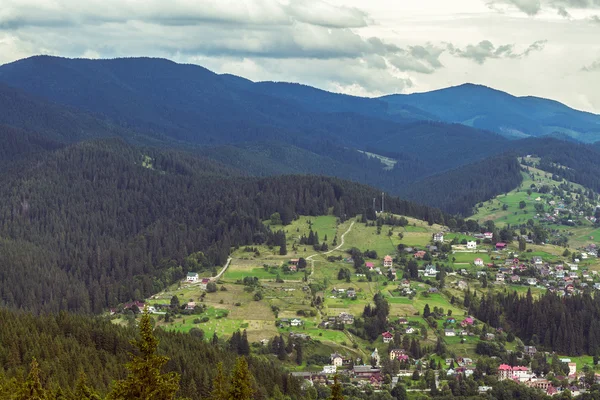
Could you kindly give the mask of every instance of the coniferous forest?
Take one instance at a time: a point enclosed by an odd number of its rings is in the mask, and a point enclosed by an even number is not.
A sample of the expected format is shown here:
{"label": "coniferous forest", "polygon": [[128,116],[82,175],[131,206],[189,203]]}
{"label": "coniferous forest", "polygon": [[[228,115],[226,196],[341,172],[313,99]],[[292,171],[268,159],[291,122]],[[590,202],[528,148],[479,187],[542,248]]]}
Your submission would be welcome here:
{"label": "coniferous forest", "polygon": [[[340,218],[348,218],[362,212],[379,193],[368,187],[336,179],[312,176],[284,176],[258,179],[245,177],[221,164],[182,153],[132,147],[118,140],[104,140],[77,144],[51,153],[44,154],[0,178],[0,243],[2,304],[34,311],[79,311],[96,313],[126,301],[142,299],[186,275],[185,257],[200,250],[203,254],[202,268],[209,269],[225,264],[231,247],[266,242],[271,234],[262,222],[276,211],[291,218],[295,215],[323,215],[331,211]],[[443,222],[444,215],[438,210],[393,198],[386,202],[389,210],[433,222]]]}

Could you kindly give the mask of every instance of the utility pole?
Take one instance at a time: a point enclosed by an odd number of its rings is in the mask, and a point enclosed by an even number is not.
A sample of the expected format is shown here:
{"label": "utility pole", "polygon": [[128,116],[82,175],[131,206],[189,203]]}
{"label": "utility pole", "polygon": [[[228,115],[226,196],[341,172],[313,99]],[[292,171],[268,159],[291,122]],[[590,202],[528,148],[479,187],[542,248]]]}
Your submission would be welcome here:
{"label": "utility pole", "polygon": [[382,207],[381,211],[383,214],[384,210],[384,192],[382,192]]}

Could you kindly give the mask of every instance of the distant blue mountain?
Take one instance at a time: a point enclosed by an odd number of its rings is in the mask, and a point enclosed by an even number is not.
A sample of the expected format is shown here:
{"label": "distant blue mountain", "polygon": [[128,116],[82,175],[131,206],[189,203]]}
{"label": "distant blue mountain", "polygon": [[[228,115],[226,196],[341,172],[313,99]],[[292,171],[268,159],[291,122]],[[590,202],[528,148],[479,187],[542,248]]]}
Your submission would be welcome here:
{"label": "distant blue mountain", "polygon": [[594,142],[600,140],[600,115],[575,110],[556,101],[535,97],[518,97],[482,85],[464,84],[462,85],[429,92],[406,95],[392,95],[378,98],[390,104],[388,112],[392,113],[396,107],[401,109],[408,106],[420,109],[434,116],[433,118],[442,121],[462,124],[495,132],[510,138],[536,137],[550,135],[565,135],[583,142]]}

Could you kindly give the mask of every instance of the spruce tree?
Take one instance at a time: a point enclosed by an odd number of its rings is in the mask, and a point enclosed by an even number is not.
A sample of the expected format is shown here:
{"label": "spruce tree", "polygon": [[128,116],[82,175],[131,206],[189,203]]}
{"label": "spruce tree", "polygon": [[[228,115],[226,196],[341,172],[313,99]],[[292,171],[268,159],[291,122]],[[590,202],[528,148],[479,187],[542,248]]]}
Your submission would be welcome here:
{"label": "spruce tree", "polygon": [[39,364],[35,358],[33,358],[31,364],[31,369],[29,374],[20,392],[15,399],[20,400],[49,400],[49,397],[46,391],[43,387],[41,383],[40,376]]}
{"label": "spruce tree", "polygon": [[84,372],[81,372],[77,381],[75,389],[75,397],[79,400],[100,400],[99,396],[92,388],[87,385],[87,377]]}
{"label": "spruce tree", "polygon": [[247,362],[245,357],[239,357],[236,362],[236,364],[232,373],[231,384],[229,390],[229,400],[250,400],[254,393],[252,382],[252,376],[249,371]]}
{"label": "spruce tree", "polygon": [[210,400],[228,400],[228,396],[227,383],[223,370],[223,365],[221,361],[217,365],[217,374],[213,381],[213,388],[210,396]]}
{"label": "spruce tree", "polygon": [[140,339],[131,342],[138,349],[138,354],[131,354],[132,360],[126,365],[129,372],[128,376],[124,380],[118,381],[113,389],[106,399],[111,400],[144,400],[148,399],[165,400],[173,399],[176,393],[179,389],[179,375],[173,372],[164,374],[160,372],[162,368],[168,360],[168,358],[156,354],[159,341],[154,335],[150,315],[145,311],[140,320]]}
{"label": "spruce tree", "polygon": [[344,400],[344,398],[342,394],[342,387],[340,383],[338,382],[338,378],[336,374],[334,377],[334,383],[331,388],[331,395],[329,399],[332,400]]}

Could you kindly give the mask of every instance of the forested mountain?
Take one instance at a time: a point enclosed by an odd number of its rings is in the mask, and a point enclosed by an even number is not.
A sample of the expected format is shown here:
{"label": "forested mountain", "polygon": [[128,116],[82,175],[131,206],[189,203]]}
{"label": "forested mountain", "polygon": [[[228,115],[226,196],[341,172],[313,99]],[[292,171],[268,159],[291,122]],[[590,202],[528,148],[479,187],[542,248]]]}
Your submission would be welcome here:
{"label": "forested mountain", "polygon": [[[73,310],[98,312],[108,306],[133,299],[142,299],[183,276],[187,271],[183,260],[193,252],[203,251],[203,269],[225,264],[231,247],[264,242],[272,235],[262,222],[276,211],[289,220],[295,215],[325,215],[331,210],[342,218],[356,215],[371,205],[372,198],[380,195],[376,189],[337,179],[312,176],[284,176],[260,179],[243,177],[238,171],[207,159],[180,152],[137,148],[115,139],[85,142],[44,154],[17,170],[0,176],[0,288],[3,304],[44,311]],[[443,222],[445,216],[439,211],[390,197],[385,204],[390,210],[434,222]]]}
{"label": "forested mountain", "polygon": [[530,96],[518,97],[480,85],[466,84],[429,92],[406,95],[392,95],[379,98],[390,104],[388,112],[393,113],[395,108],[403,109],[408,106],[420,109],[434,116],[436,120],[467,125],[496,132],[510,138],[520,138],[530,136],[541,136],[557,133],[564,134],[583,142],[596,142],[600,136],[600,116],[575,110],[555,101]]}
{"label": "forested mountain", "polygon": [[472,214],[472,206],[480,202],[494,197],[499,194],[509,192],[522,182],[521,167],[515,156],[507,155],[505,156],[493,157],[446,172],[438,175],[432,176],[408,186],[400,190],[401,195],[405,198],[423,202],[428,205],[440,208],[452,214],[461,214],[466,217]]}

